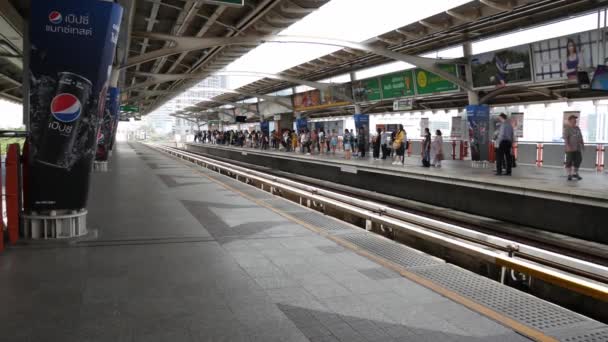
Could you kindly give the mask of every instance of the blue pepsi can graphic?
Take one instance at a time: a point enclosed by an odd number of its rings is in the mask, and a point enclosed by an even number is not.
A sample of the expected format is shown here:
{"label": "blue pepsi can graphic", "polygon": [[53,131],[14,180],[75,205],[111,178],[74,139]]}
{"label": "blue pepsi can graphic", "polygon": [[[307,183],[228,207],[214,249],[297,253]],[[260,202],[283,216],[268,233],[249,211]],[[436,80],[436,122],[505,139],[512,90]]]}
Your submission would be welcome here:
{"label": "blue pepsi can graphic", "polygon": [[38,162],[52,167],[69,169],[74,152],[73,151],[80,123],[87,114],[85,110],[92,92],[92,83],[87,79],[79,75],[68,72],[63,72],[58,74],[58,82],[56,94],[52,99],[49,108],[48,122],[47,126],[43,128],[43,140],[45,143],[40,148],[37,158]]}

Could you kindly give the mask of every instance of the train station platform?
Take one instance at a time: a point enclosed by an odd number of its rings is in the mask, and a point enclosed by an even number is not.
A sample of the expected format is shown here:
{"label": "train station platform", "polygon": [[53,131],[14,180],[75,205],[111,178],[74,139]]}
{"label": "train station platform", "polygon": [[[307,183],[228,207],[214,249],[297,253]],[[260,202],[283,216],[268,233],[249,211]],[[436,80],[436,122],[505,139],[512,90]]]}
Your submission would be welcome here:
{"label": "train station platform", "polygon": [[[544,230],[593,242],[608,243],[608,239],[603,228],[608,219],[608,174],[592,171],[581,171],[582,181],[568,182],[563,169],[518,165],[511,177],[496,177],[491,165],[487,168],[473,168],[470,161],[445,160],[440,168],[423,168],[418,156],[406,157],[405,165],[393,165],[391,160],[375,160],[371,158],[346,160],[340,155],[305,155],[298,152],[281,152],[273,150],[261,150],[221,145],[199,144],[186,144],[185,148],[189,151],[259,166],[271,170],[289,173],[420,202],[427,204]],[[570,213],[569,215],[552,215],[557,212]]]}
{"label": "train station platform", "polygon": [[608,328],[603,324],[464,270],[399,244],[205,169],[186,164],[143,145],[119,144],[114,154],[110,172],[94,174],[89,206],[89,234],[84,238],[67,242],[30,242],[9,248],[0,258],[0,332],[2,341],[396,341],[525,341],[530,338],[547,341],[590,341],[608,336]]}

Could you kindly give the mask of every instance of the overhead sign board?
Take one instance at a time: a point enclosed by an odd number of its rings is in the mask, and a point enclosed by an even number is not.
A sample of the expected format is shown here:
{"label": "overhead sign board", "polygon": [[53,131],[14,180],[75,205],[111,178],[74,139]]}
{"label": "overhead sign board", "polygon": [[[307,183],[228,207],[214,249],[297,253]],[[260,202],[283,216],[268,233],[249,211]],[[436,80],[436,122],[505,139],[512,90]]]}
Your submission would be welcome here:
{"label": "overhead sign board", "polygon": [[382,92],[382,98],[387,99],[396,98],[410,96],[415,96],[413,77],[413,72],[410,70],[400,72],[382,76],[381,78]]}
{"label": "overhead sign board", "polygon": [[139,107],[137,106],[133,106],[128,105],[124,106],[121,106],[120,109],[121,112],[139,112]]}
{"label": "overhead sign board", "polygon": [[377,101],[382,99],[382,93],[378,78],[371,78],[369,79],[361,80],[353,82],[353,97],[356,102],[360,102]]}
{"label": "overhead sign board", "polygon": [[502,50],[484,53],[472,57],[471,65],[473,76],[473,84],[475,88],[496,87],[502,87],[514,84],[532,82],[532,74],[530,50],[530,45],[523,45]]}
{"label": "overhead sign board", "polygon": [[203,0],[202,2],[211,4],[222,5],[227,6],[240,7],[244,6],[244,0]]}
{"label": "overhead sign board", "polygon": [[396,111],[403,111],[412,110],[413,108],[414,102],[413,98],[410,98],[406,99],[398,99],[393,102],[393,110]]}
{"label": "overhead sign board", "polygon": [[[438,93],[458,90],[459,88],[457,85],[435,74],[422,69],[416,69],[415,72],[416,88],[419,95],[433,94]],[[439,65],[439,68],[457,77],[456,65],[452,64],[447,65]]]}

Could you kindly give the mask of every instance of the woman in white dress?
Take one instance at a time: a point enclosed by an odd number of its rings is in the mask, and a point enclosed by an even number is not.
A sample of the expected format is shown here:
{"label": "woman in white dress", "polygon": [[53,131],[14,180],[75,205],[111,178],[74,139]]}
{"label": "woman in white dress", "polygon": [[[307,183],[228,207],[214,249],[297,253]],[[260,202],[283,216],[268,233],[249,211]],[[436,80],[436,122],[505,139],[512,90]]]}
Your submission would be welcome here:
{"label": "woman in white dress", "polygon": [[431,154],[432,160],[431,162],[433,166],[437,167],[441,167],[441,162],[444,158],[443,149],[443,142],[442,133],[439,129],[438,131],[437,129],[435,137],[431,145]]}

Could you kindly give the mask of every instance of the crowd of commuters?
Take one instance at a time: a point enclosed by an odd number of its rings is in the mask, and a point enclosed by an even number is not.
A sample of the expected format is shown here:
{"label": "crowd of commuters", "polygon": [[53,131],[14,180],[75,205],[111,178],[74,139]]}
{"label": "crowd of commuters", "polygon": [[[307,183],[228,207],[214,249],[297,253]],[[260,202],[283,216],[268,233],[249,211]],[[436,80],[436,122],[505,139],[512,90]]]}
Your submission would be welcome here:
{"label": "crowd of commuters", "polygon": [[[272,149],[290,152],[298,152],[308,155],[320,154],[335,155],[337,150],[344,150],[344,158],[348,160],[355,158],[366,158],[371,146],[373,160],[380,160],[392,159],[394,165],[405,165],[405,154],[410,144],[403,126],[399,125],[397,131],[389,132],[380,127],[370,138],[366,127],[361,127],[357,130],[345,129],[341,135],[334,129],[327,132],[323,129],[316,129],[312,130],[305,128],[298,132],[286,129],[282,131],[274,130],[267,135],[261,131],[234,130],[222,131],[218,130],[197,132],[194,137],[194,142],[252,148],[258,148],[264,150]],[[437,129],[435,139],[431,142],[430,133],[427,128],[424,145],[425,157],[429,162],[423,162],[423,166],[432,166],[441,167],[441,160],[443,160],[443,143],[441,131]]]}
{"label": "crowd of commuters", "polygon": [[[410,142],[402,124],[397,129],[389,132],[380,126],[370,137],[366,126],[361,127],[357,130],[345,129],[341,135],[334,129],[327,132],[323,129],[313,129],[303,128],[298,132],[286,129],[282,131],[274,130],[268,133],[260,131],[235,130],[223,131],[200,131],[195,135],[194,142],[254,148],[265,150],[271,149],[292,152],[298,152],[308,155],[320,154],[335,155],[337,150],[341,149],[346,160],[354,158],[365,158],[371,148],[373,160],[392,160],[392,164],[405,166],[405,155],[409,148]],[[496,150],[496,175],[504,175],[511,176],[516,161],[513,151],[515,136],[513,127],[507,115],[503,113],[498,116],[500,124],[494,136]],[[567,124],[564,128],[564,136],[566,160],[566,168],[569,181],[582,180],[579,171],[582,160],[584,145],[582,133],[577,124],[578,117],[573,115],[568,118]],[[424,129],[422,144],[422,166],[440,168],[445,157],[443,149],[444,142],[441,130],[436,130],[433,137],[428,127]]]}

